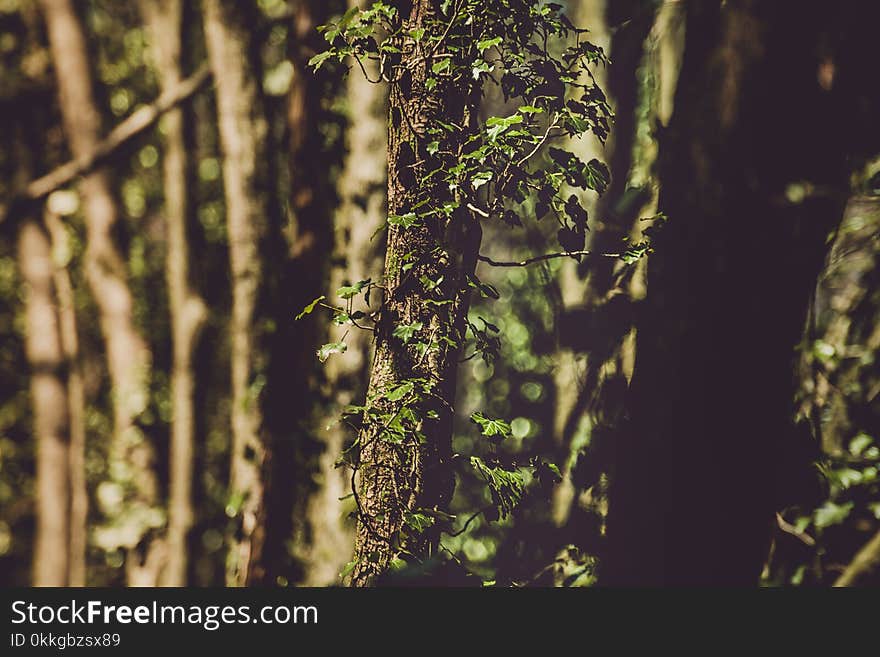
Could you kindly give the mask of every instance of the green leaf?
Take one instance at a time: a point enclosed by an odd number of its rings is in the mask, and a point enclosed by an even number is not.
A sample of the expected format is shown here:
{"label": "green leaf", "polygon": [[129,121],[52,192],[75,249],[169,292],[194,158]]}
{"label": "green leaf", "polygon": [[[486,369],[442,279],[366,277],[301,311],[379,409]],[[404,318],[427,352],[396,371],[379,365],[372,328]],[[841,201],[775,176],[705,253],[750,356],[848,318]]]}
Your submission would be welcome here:
{"label": "green leaf", "polygon": [[359,560],[355,559],[355,560],[350,561],[346,564],[341,572],[340,571],[339,578],[342,579],[348,577],[354,570]]}
{"label": "green leaf", "polygon": [[597,159],[591,159],[587,164],[587,186],[601,194],[606,191],[610,182],[610,172],[607,166]]}
{"label": "green leaf", "polygon": [[361,12],[360,8],[356,5],[349,8],[343,15],[338,24],[341,29],[346,29],[352,22],[355,16]]}
{"label": "green leaf", "polygon": [[451,66],[451,59],[447,57],[439,60],[435,62],[432,66],[432,72],[435,74],[440,74],[445,72],[449,70]]}
{"label": "green leaf", "polygon": [[428,143],[426,147],[427,152],[432,155],[436,154],[439,150],[439,141],[433,141]]}
{"label": "green leaf", "polygon": [[850,442],[849,449],[850,453],[854,456],[861,456],[862,454],[873,442],[872,438],[865,433],[860,433]]}
{"label": "green leaf", "polygon": [[420,219],[414,212],[410,212],[403,215],[390,215],[387,221],[389,225],[400,226],[407,229],[419,223]]}
{"label": "green leaf", "polygon": [[499,136],[509,129],[511,126],[522,123],[524,119],[521,114],[514,114],[507,117],[491,117],[485,122],[488,127],[487,134],[490,140],[494,141]]}
{"label": "green leaf", "polygon": [[326,60],[334,55],[334,53],[331,49],[317,54],[308,61],[308,65],[314,68],[316,72]]}
{"label": "green leaf", "polygon": [[543,113],[544,109],[530,105],[523,105],[518,108],[518,112],[525,114],[534,114]]}
{"label": "green leaf", "polygon": [[511,432],[510,424],[502,420],[490,418],[478,411],[472,414],[470,419],[480,427],[482,435],[502,440],[510,436]]}
{"label": "green leaf", "polygon": [[490,466],[477,456],[471,456],[470,461],[472,466],[483,479],[489,488],[493,503],[497,509],[499,518],[511,514],[520,501],[525,488],[525,480],[522,473],[518,470],[507,470],[501,467]]}
{"label": "green leaf", "polygon": [[411,393],[414,389],[414,385],[411,381],[407,381],[391,389],[385,396],[387,400],[393,402],[398,401]]}
{"label": "green leaf", "polygon": [[471,182],[472,186],[475,191],[490,181],[493,177],[493,172],[489,171],[485,171],[477,174],[473,177]]}
{"label": "green leaf", "polygon": [[814,517],[815,524],[819,528],[823,528],[843,523],[849,515],[854,506],[854,502],[850,502],[840,505],[828,500],[823,506],[816,510]]}
{"label": "green leaf", "polygon": [[317,355],[321,363],[325,362],[332,354],[343,353],[347,350],[347,345],[342,342],[326,343],[317,351]]}
{"label": "green leaf", "polygon": [[323,295],[314,300],[305,307],[295,318],[295,320],[300,320],[305,316],[313,312],[317,305],[327,297]]}
{"label": "green leaf", "polygon": [[403,324],[399,325],[393,330],[392,335],[400,339],[405,344],[419,331],[423,328],[423,322],[415,322],[411,324]]}
{"label": "green leaf", "polygon": [[404,519],[407,526],[417,533],[422,533],[433,525],[435,524],[435,518],[419,512],[413,512],[405,514]]}
{"label": "green leaf", "polygon": [[502,37],[495,37],[483,40],[477,42],[477,48],[480,54],[484,53],[487,49],[500,45],[502,42]]}
{"label": "green leaf", "polygon": [[371,281],[371,279],[365,279],[352,284],[354,285],[340,287],[337,291],[337,295],[341,298],[346,300],[352,298],[361,292]]}
{"label": "green leaf", "polygon": [[484,61],[482,61],[472,66],[472,75],[474,80],[480,80],[481,75],[490,73],[494,67],[494,65]]}

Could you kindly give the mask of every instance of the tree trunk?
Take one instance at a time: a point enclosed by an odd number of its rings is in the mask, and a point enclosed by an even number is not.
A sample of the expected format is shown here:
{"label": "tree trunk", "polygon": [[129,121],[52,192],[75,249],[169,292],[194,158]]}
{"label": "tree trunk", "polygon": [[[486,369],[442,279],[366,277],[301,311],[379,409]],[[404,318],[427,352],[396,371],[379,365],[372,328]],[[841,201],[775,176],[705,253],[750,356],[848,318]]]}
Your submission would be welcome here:
{"label": "tree trunk", "polygon": [[[379,412],[380,418],[367,414],[359,436],[358,524],[352,586],[368,586],[387,571],[404,546],[415,554],[431,554],[439,537],[432,528],[406,542],[401,535],[409,514],[419,509],[445,510],[453,493],[454,480],[451,468],[451,442],[457,371],[469,302],[467,277],[474,273],[481,232],[478,221],[466,211],[443,225],[417,224],[409,228],[391,224],[388,233],[384,271],[385,301],[376,329],[376,348],[367,395],[368,402]],[[402,68],[409,68],[412,77],[391,86],[388,149],[388,215],[405,215],[427,198],[437,205],[452,198],[446,185],[429,186],[421,182],[426,173],[444,165],[441,159],[426,152],[427,140],[421,131],[438,119],[469,127],[475,118],[474,97],[464,95],[445,81],[429,92],[425,87],[429,63],[418,55],[413,43],[404,41]],[[419,408],[423,415],[432,414],[435,419],[419,419],[415,429],[398,445],[387,438],[384,415],[391,417],[400,412],[401,401],[390,401],[383,397],[407,381],[417,386],[423,380],[434,388]],[[415,0],[406,27],[413,29],[437,30],[435,1]],[[391,334],[398,325],[420,326],[414,339],[441,345],[420,355],[414,346],[405,344]],[[426,292],[421,280],[442,281],[433,293]],[[439,305],[424,303],[432,293],[447,304]],[[448,242],[437,252],[438,235],[445,235]],[[418,430],[425,436],[421,440],[414,434]]]}
{"label": "tree trunk", "polygon": [[[118,219],[118,212],[107,169],[98,169],[82,179],[80,187],[87,227],[86,276],[99,309],[101,329],[106,344],[108,369],[113,391],[114,432],[109,470],[127,496],[124,508],[110,520],[113,526],[126,525],[122,547],[127,549],[127,571],[130,584],[156,583],[161,547],[158,542],[149,540],[148,533],[161,523],[155,508],[158,500],[158,487],[153,468],[153,447],[138,425],[138,417],[147,407],[150,356],[147,346],[134,324],[132,295],[126,280],[125,258],[115,243],[113,235]],[[70,0],[41,0],[59,90],[60,106],[65,131],[73,157],[82,157],[94,149],[101,137],[101,117],[93,96],[89,57],[82,26]]]}
{"label": "tree trunk", "polygon": [[227,584],[241,586],[249,582],[249,572],[261,559],[262,530],[258,531],[264,492],[263,473],[268,460],[261,392],[266,383],[267,360],[264,345],[267,329],[260,310],[261,295],[265,295],[266,274],[263,262],[270,231],[268,130],[259,82],[263,79],[257,51],[253,39],[258,11],[255,3],[224,0],[203,0],[206,42],[210,63],[215,76],[221,150],[223,154],[223,175],[233,296],[231,326],[232,444],[229,511],[234,510],[237,528],[231,537],[227,569]]}
{"label": "tree trunk", "polygon": [[50,236],[52,252],[55,257],[53,278],[58,307],[60,339],[67,373],[67,391],[70,433],[69,458],[70,500],[69,571],[68,585],[76,587],[86,586],[87,579],[88,509],[89,505],[85,461],[86,437],[85,393],[80,355],[74,292],[66,263],[57,262],[58,255],[70,253],[67,231],[59,216],[48,210],[45,214],[45,224]]}
{"label": "tree trunk", "polygon": [[[615,439],[616,456],[610,496],[607,549],[601,577],[605,585],[756,585],[764,562],[781,484],[779,474],[790,455],[785,446],[792,433],[794,347],[800,340],[809,294],[823,258],[825,236],[839,218],[848,185],[846,154],[863,152],[868,142],[876,141],[876,129],[844,80],[858,71],[846,65],[846,53],[866,57],[870,39],[850,38],[833,45],[839,80],[829,83],[815,54],[827,45],[839,9],[805,7],[801,2],[694,2],[686,3],[686,45],[673,116],[660,142],[660,209],[670,215],[649,262],[649,294],[638,321],[638,350],[630,397],[630,422]],[[853,125],[865,129],[860,138],[851,130],[816,130],[816,125]]]}
{"label": "tree trunk", "polygon": [[[336,184],[339,203],[334,216],[334,250],[331,260],[333,264],[326,294],[331,299],[337,289],[354,281],[370,278],[378,281],[382,268],[380,239],[372,237],[383,227],[385,216],[385,171],[387,96],[383,87],[369,82],[361,75],[354,72],[347,77],[345,95],[347,106],[346,154],[343,169]],[[345,446],[349,430],[339,419],[343,408],[362,399],[366,392],[372,343],[371,336],[363,331],[348,332],[346,352],[329,359],[325,365],[326,387],[333,395],[326,412],[317,421],[317,434],[323,444],[319,460],[315,488],[308,499],[303,527],[297,528],[298,555],[304,570],[302,584],[308,586],[327,586],[338,582],[339,574],[352,555],[354,543],[354,527],[346,518],[346,510],[339,501],[350,491],[350,470],[335,465]],[[346,327],[331,326],[327,342],[340,342],[346,334]],[[350,6],[368,4],[350,0]],[[311,349],[308,356],[314,361],[314,354]]]}
{"label": "tree trunk", "polygon": [[268,352],[267,381],[263,399],[264,422],[267,436],[264,497],[257,523],[260,560],[252,562],[248,583],[267,585],[300,582],[303,576],[303,564],[293,562],[298,549],[291,550],[291,540],[309,533],[306,509],[312,496],[321,447],[316,428],[316,403],[320,407],[319,365],[313,352],[323,330],[317,315],[291,322],[290,309],[302,308],[326,290],[333,238],[333,178],[326,172],[334,170],[334,147],[327,142],[327,126],[334,118],[329,99],[336,97],[338,77],[326,71],[317,76],[307,62],[325,43],[316,28],[330,19],[342,3],[313,0],[298,0],[292,4],[293,17],[288,35],[288,54],[294,70],[286,109],[286,125],[289,223],[265,256],[274,266],[267,271],[266,314],[275,317],[276,330],[266,339]]}
{"label": "tree trunk", "polygon": [[[644,64],[646,39],[654,22],[655,12],[650,6],[629,0],[608,0],[598,3],[585,1],[577,4],[573,24],[590,26],[592,42],[602,46],[607,38],[612,65],[597,73],[597,83],[606,90],[615,114],[614,128],[604,146],[596,140],[581,139],[576,151],[584,162],[592,158],[607,159],[611,173],[611,183],[606,193],[591,204],[591,248],[598,252],[618,251],[647,199],[644,192],[630,187],[630,172],[633,166],[639,103],[644,101],[638,68]],[[599,435],[583,425],[589,408],[595,409],[603,385],[608,378],[622,376],[619,365],[621,344],[618,335],[589,335],[579,328],[562,326],[561,335],[574,337],[576,342],[563,345],[555,375],[557,396],[554,432],[557,442],[556,462],[561,466],[564,478],[553,494],[553,518],[558,527],[564,525],[571,515],[578,491],[571,477],[580,450],[586,441]],[[586,268],[567,261],[559,279],[561,298],[561,323],[568,324],[588,306],[593,314],[609,314],[609,306],[603,306],[614,286],[613,273],[617,263],[613,259],[592,259]],[[574,356],[576,352],[587,353],[586,364]],[[612,35],[608,35],[608,26],[617,26]],[[599,458],[595,448],[589,458]],[[580,276],[586,273],[586,282]]]}
{"label": "tree trunk", "polygon": [[33,585],[38,586],[66,586],[69,582],[70,495],[69,458],[70,431],[65,374],[65,360],[61,342],[58,311],[53,282],[53,266],[50,240],[43,226],[32,220],[26,220],[20,229],[18,251],[19,265],[25,289],[26,319],[26,353],[31,369],[30,388],[36,449],[36,506],[37,525],[33,567]]}
{"label": "tree trunk", "polygon": [[[188,539],[194,516],[192,495],[195,441],[194,382],[193,360],[199,334],[207,318],[207,309],[204,302],[191,287],[189,269],[190,252],[187,227],[193,213],[188,191],[193,179],[188,153],[190,140],[189,119],[183,107],[168,112],[164,120],[163,183],[167,232],[165,273],[168,292],[173,353],[171,379],[172,409],[167,543],[168,547],[167,563],[160,582],[167,586],[183,586],[187,583]],[[182,79],[183,7],[181,0],[140,0],[141,11],[151,34],[151,52],[163,92],[176,87]]]}

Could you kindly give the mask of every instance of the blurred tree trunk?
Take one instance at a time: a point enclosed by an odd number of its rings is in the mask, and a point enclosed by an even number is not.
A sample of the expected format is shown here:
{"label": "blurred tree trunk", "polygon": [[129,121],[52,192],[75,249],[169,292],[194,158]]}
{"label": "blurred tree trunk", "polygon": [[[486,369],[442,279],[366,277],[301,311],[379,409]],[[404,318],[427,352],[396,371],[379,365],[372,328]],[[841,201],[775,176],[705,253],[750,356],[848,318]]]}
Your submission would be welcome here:
{"label": "blurred tree trunk", "polygon": [[74,293],[66,262],[62,263],[57,259],[68,256],[70,249],[67,231],[59,216],[48,210],[45,214],[45,223],[50,236],[54,268],[53,278],[58,306],[60,339],[67,373],[67,388],[70,434],[69,457],[70,487],[69,586],[86,587],[87,581],[88,508],[89,504],[87,485],[85,456],[86,442],[85,393],[81,362]]}
{"label": "blurred tree trunk", "polygon": [[[336,184],[338,203],[333,222],[334,242],[330,280],[326,293],[331,300],[339,287],[358,280],[380,278],[382,264],[380,239],[372,239],[385,221],[385,157],[387,136],[386,115],[387,94],[382,86],[368,82],[362,75],[353,72],[346,77],[345,93],[347,122],[344,166]],[[304,569],[303,584],[307,586],[327,586],[338,582],[339,574],[352,555],[354,544],[354,527],[346,517],[346,509],[340,501],[350,490],[350,471],[335,465],[344,448],[349,430],[339,419],[343,407],[357,402],[365,396],[372,343],[370,335],[362,331],[348,333],[346,352],[328,360],[324,367],[327,389],[333,396],[326,411],[319,419],[316,426],[323,448],[319,458],[315,489],[309,497],[303,525],[297,528],[298,553]],[[341,341],[346,331],[345,327],[330,326],[327,342]],[[367,5],[364,1],[350,0],[349,5]],[[314,351],[309,349],[309,358],[314,361]]]}
{"label": "blurred tree trunk", "polygon": [[32,218],[24,221],[19,233],[18,256],[25,294],[26,333],[26,353],[31,369],[30,388],[36,449],[36,506],[37,526],[33,564],[33,585],[38,586],[65,586],[69,583],[70,495],[69,453],[70,433],[64,354],[61,342],[57,302],[54,288],[51,243],[45,228]]}
{"label": "blurred tree trunk", "polygon": [[[449,261],[434,256],[435,233],[448,227],[419,225],[405,229],[393,224],[388,230],[383,282],[385,289],[384,306],[376,328],[376,347],[366,399],[379,399],[403,382],[414,378],[437,382],[422,412],[432,411],[437,415],[418,424],[425,440],[410,435],[405,444],[394,444],[384,436],[384,421],[366,416],[359,437],[358,523],[352,586],[368,586],[376,583],[399,554],[406,515],[420,508],[446,510],[455,486],[451,468],[452,427],[457,373],[469,302],[466,278],[474,272],[481,236],[480,222],[466,213],[455,219],[458,236],[445,246]],[[412,126],[427,126],[439,118],[460,125],[470,125],[475,117],[475,101],[443,83],[426,92],[427,63],[417,55],[419,49],[405,45],[402,66],[410,68],[413,83],[391,87],[387,162],[389,215],[404,215],[429,197],[436,204],[452,197],[447,185],[427,186],[419,179],[444,164],[426,151],[426,143]],[[398,325],[418,325],[418,335],[441,344],[448,340],[454,347],[428,351],[426,359],[391,335]],[[434,0],[413,1],[407,24],[411,29],[439,30]],[[442,282],[437,291],[448,304],[434,305],[425,304],[425,289],[419,284],[406,284],[424,277]],[[431,528],[407,546],[411,553],[427,553],[440,537]],[[379,412],[395,413],[394,405],[386,400],[377,402]],[[412,256],[414,265],[408,272],[401,265]]]}
{"label": "blurred tree trunk", "polygon": [[877,138],[870,105],[858,102],[853,92],[870,58],[868,30],[846,34],[865,20],[840,23],[841,7],[817,7],[791,2],[764,3],[748,0],[705,2],[686,2],[686,45],[672,120],[660,140],[660,209],[670,215],[649,262],[649,294],[638,320],[638,350],[629,403],[630,422],[615,439],[615,468],[610,495],[607,548],[601,580],[605,585],[755,585],[763,566],[786,463],[791,460],[794,346],[800,341],[809,295],[823,258],[825,237],[840,217],[850,168],[845,154],[863,152]]}
{"label": "blurred tree trunk", "polygon": [[[605,35],[613,64],[600,73],[599,85],[606,91],[615,114],[614,126],[605,148],[597,141],[581,140],[584,162],[593,157],[607,160],[611,173],[611,184],[605,195],[592,203],[591,248],[602,253],[618,251],[648,197],[644,191],[630,188],[630,172],[634,163],[639,104],[647,102],[638,70],[645,60],[645,41],[654,23],[655,11],[650,4],[628,0],[608,0],[599,3],[585,0],[576,5],[573,23],[590,29],[595,43],[603,45],[598,35]],[[570,517],[577,492],[571,472],[589,431],[598,438],[598,431],[590,431],[583,423],[589,409],[595,408],[604,379],[622,375],[619,355],[622,337],[628,332],[607,330],[605,335],[589,330],[583,320],[584,308],[594,316],[611,314],[605,303],[614,286],[615,260],[594,258],[584,267],[568,261],[559,279],[561,300],[560,365],[556,372],[557,404],[555,427],[558,445],[555,457],[562,468],[564,480],[554,492],[553,509],[554,522],[561,527]],[[575,353],[587,353],[586,367],[575,357]],[[589,458],[598,459],[598,451]]]}
{"label": "blurred tree trunk", "polygon": [[266,242],[271,236],[270,198],[272,187],[269,178],[270,154],[267,123],[260,85],[262,76],[255,36],[258,13],[255,1],[233,2],[229,0],[203,0],[207,51],[215,79],[220,141],[223,158],[223,175],[233,296],[231,326],[232,443],[229,511],[234,510],[237,525],[231,537],[227,568],[227,584],[241,586],[254,579],[253,570],[261,568],[264,531],[259,525],[263,518],[264,479],[269,460],[263,404],[263,389],[267,384],[268,355],[266,351],[267,317],[263,314],[266,292]]}
{"label": "blurred tree trunk", "polygon": [[[126,575],[130,584],[155,584],[161,567],[163,546],[148,535],[162,523],[156,510],[159,493],[153,466],[154,448],[138,426],[138,416],[147,408],[150,354],[134,323],[132,295],[127,283],[125,259],[113,237],[119,218],[107,168],[99,168],[83,178],[80,186],[87,228],[86,275],[99,310],[101,328],[106,346],[108,367],[112,388],[114,431],[109,470],[124,493],[126,501],[121,510],[111,512],[111,531],[107,534],[109,542],[122,541],[118,546],[127,548]],[[101,115],[93,96],[88,50],[82,25],[70,0],[41,0],[58,85],[60,106],[66,136],[73,156],[82,157],[90,153],[101,139]],[[126,531],[116,531],[122,526],[128,527]]]}
{"label": "blurred tree trunk", "polygon": [[[859,189],[858,184],[847,204],[817,284],[800,359],[801,413],[810,420],[830,472],[853,471],[871,472],[871,464],[862,450],[857,455],[851,451],[858,438],[873,437],[875,445],[880,434],[880,372],[875,357],[880,353],[880,186]],[[880,582],[880,521],[867,503],[873,498],[868,489],[836,486],[832,483],[831,489],[819,498],[841,506],[852,504],[845,522],[811,531],[817,540],[810,557],[816,565],[807,572],[821,584],[829,583],[835,577],[834,586],[870,586]],[[792,542],[777,534],[771,567],[776,572],[803,561],[804,548],[800,541]],[[819,504],[803,495],[796,508],[810,508]],[[871,165],[880,172],[880,158]],[[835,475],[829,474],[828,479],[834,483]],[[870,487],[870,476],[863,480]]]}
{"label": "blurred tree trunk", "polygon": [[[192,167],[188,153],[191,142],[189,109],[177,108],[168,112],[164,118],[163,187],[167,231],[165,273],[168,292],[173,353],[171,379],[172,409],[167,543],[168,547],[167,562],[160,581],[165,586],[183,586],[187,583],[188,538],[194,517],[192,493],[193,486],[195,409],[194,396],[195,377],[193,360],[199,334],[207,318],[207,307],[190,285],[188,225],[193,215],[189,192],[193,182]],[[139,0],[140,9],[150,33],[153,63],[157,71],[162,92],[175,88],[183,78],[182,64],[184,7],[181,0]]]}
{"label": "blurred tree trunk", "polygon": [[317,315],[292,322],[290,313],[305,306],[325,291],[332,252],[334,191],[332,185],[335,151],[327,130],[338,79],[326,71],[317,76],[307,62],[325,43],[316,28],[342,9],[341,2],[321,0],[297,0],[291,4],[292,18],[288,32],[287,53],[294,70],[286,106],[286,130],[289,224],[285,227],[286,239],[278,239],[271,261],[275,264],[270,283],[271,310],[277,313],[276,329],[269,339],[268,385],[264,394],[264,421],[271,440],[263,504],[259,520],[262,557],[249,576],[250,584],[268,584],[301,582],[306,564],[295,562],[298,538],[311,533],[307,511],[313,492],[321,447],[315,424],[321,404],[319,380],[320,368],[314,352],[324,330]]}
{"label": "blurred tree trunk", "polygon": [[[856,356],[879,353],[880,349],[880,297],[877,286],[880,281],[880,248],[877,237],[880,232],[880,196],[856,194],[849,199],[816,288],[810,325],[807,330],[808,347],[802,355],[801,372],[805,396],[803,411],[813,422],[821,439],[822,450],[832,458],[846,457],[851,440],[862,432],[873,437],[880,436],[880,409],[876,402],[880,382],[873,373],[877,369],[874,361]],[[831,356],[817,357],[815,344],[830,352]]]}

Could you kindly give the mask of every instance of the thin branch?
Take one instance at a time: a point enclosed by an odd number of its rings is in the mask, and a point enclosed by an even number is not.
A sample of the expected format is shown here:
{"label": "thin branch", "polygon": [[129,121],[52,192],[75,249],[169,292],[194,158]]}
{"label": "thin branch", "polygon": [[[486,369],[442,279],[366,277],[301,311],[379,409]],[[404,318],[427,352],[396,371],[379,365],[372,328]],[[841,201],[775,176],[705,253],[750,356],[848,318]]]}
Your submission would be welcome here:
{"label": "thin branch", "polygon": [[164,92],[151,104],[140,108],[119,124],[90,152],[81,157],[69,161],[43,176],[29,183],[5,205],[0,205],[0,224],[6,221],[9,208],[17,203],[38,200],[47,196],[80,176],[87,174],[103,163],[120,149],[156,123],[161,116],[193,96],[211,78],[211,70],[206,64],[191,76],[181,82],[175,87]]}
{"label": "thin branch", "polygon": [[517,162],[517,166],[521,166],[538,152],[542,146],[546,143],[550,135],[550,132],[556,127],[556,122],[558,118],[558,114],[555,114],[552,120],[548,125],[547,129],[544,134],[536,144],[532,150],[518,161]]}
{"label": "thin branch", "polygon": [[776,513],[776,517],[778,526],[780,530],[793,536],[808,546],[813,547],[816,543],[812,537],[786,521],[780,513]]}
{"label": "thin branch", "polygon": [[491,214],[480,208],[476,206],[471,203],[467,203],[466,207],[475,213],[482,217],[487,219],[491,218]]}
{"label": "thin branch", "polygon": [[580,251],[571,251],[551,253],[533,257],[519,261],[496,261],[488,257],[481,254],[477,256],[478,260],[494,267],[523,267],[540,262],[557,258],[580,256],[591,256],[611,258],[619,258],[623,255],[620,253],[598,253],[586,250]]}
{"label": "thin branch", "polygon": [[846,587],[860,584],[874,572],[880,569],[880,531],[878,531],[868,543],[860,549],[853,559],[846,567],[843,572],[834,583],[833,587]]}
{"label": "thin branch", "polygon": [[492,506],[490,505],[479,510],[471,515],[466,521],[462,527],[458,530],[453,532],[444,530],[443,533],[445,533],[451,537],[456,537],[464,533],[468,528],[473,521],[480,515],[492,508]]}

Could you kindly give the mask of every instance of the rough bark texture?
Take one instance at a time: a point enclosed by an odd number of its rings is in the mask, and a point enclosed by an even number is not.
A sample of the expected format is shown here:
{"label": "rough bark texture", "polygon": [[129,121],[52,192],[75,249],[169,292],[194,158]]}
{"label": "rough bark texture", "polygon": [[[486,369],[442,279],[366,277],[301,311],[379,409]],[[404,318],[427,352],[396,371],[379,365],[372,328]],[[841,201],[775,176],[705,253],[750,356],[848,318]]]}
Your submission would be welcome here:
{"label": "rough bark texture", "polygon": [[[190,252],[187,227],[192,216],[189,189],[193,178],[188,153],[190,141],[189,118],[183,108],[168,111],[164,121],[163,177],[164,209],[167,230],[165,274],[169,300],[172,346],[171,396],[173,412],[171,435],[167,541],[168,545],[167,562],[160,581],[165,586],[183,586],[187,583],[188,538],[194,517],[192,494],[195,443],[194,380],[193,358],[199,334],[207,318],[207,309],[204,302],[191,287],[189,269]],[[162,93],[176,88],[182,80],[183,6],[181,0],[140,0],[141,11],[150,30],[153,62],[157,70]]]}
{"label": "rough bark texture", "polygon": [[65,586],[69,583],[70,483],[68,463],[70,436],[64,353],[61,342],[57,304],[54,289],[51,243],[44,227],[31,219],[21,226],[18,249],[19,266],[24,284],[27,334],[25,342],[26,354],[31,370],[30,389],[36,450],[36,512],[37,522],[33,566],[33,585],[38,586]]}
{"label": "rough bark texture", "polygon": [[[315,423],[315,433],[322,446],[315,470],[313,487],[305,502],[303,513],[304,521],[294,528],[297,557],[303,570],[302,583],[307,586],[328,586],[339,582],[339,574],[352,555],[354,544],[354,523],[346,517],[350,509],[339,501],[350,491],[350,470],[335,465],[349,437],[349,429],[338,419],[343,407],[360,402],[366,391],[372,339],[365,331],[347,331],[347,327],[330,326],[327,342],[340,341],[346,333],[347,351],[328,360],[324,365],[326,391],[333,396]],[[324,292],[331,300],[339,287],[365,278],[380,279],[382,266],[380,237],[373,238],[385,221],[385,172],[387,95],[383,86],[371,83],[354,71],[347,76],[344,92],[347,106],[346,155],[336,186],[338,205],[332,219],[333,249],[329,284]],[[307,356],[312,364],[316,360],[310,342]],[[292,166],[293,186],[297,185],[296,168]],[[350,6],[368,4],[351,0]]]}
{"label": "rough bark texture", "polygon": [[[130,584],[156,584],[160,563],[161,542],[149,540],[148,534],[159,522],[155,509],[158,496],[157,481],[153,471],[154,452],[151,444],[138,425],[138,417],[147,407],[150,354],[134,323],[132,295],[126,280],[125,259],[114,240],[118,212],[107,169],[98,169],[83,178],[80,185],[87,227],[86,275],[99,311],[101,328],[106,346],[108,368],[112,389],[114,428],[110,471],[127,496],[124,509],[112,513],[110,532],[104,536],[128,550],[126,565],[128,579]],[[93,96],[89,58],[82,26],[70,0],[41,0],[57,79],[63,124],[71,152],[75,158],[87,156],[100,143],[101,117]]]}
{"label": "rough bark texture", "polygon": [[206,44],[215,80],[221,150],[223,154],[223,173],[233,302],[230,328],[232,399],[232,445],[230,487],[230,508],[235,510],[237,528],[230,540],[227,581],[231,585],[245,585],[248,581],[250,564],[259,562],[261,540],[258,529],[264,492],[263,471],[267,456],[261,395],[265,380],[266,359],[262,347],[266,326],[260,322],[259,306],[265,285],[264,244],[269,234],[267,126],[259,84],[261,77],[259,62],[252,40],[257,14],[256,3],[224,0],[204,0]]}
{"label": "rough bark texture", "polygon": [[[638,349],[630,403],[630,423],[615,439],[616,463],[610,496],[607,551],[602,572],[603,583],[618,585],[755,585],[769,544],[774,508],[781,507],[792,459],[793,372],[794,348],[800,339],[809,295],[822,260],[825,236],[840,217],[849,169],[843,154],[862,152],[877,139],[867,106],[851,96],[871,40],[851,15],[852,8],[818,8],[790,2],[769,3],[742,1],[688,3],[685,53],[672,120],[660,143],[661,210],[670,216],[649,264],[649,295],[638,322]],[[828,46],[838,74],[831,83],[822,73],[821,45]],[[802,184],[809,193],[792,198],[791,184]],[[838,130],[816,129],[825,125],[841,126]]]}
{"label": "rough bark texture", "polygon": [[[376,331],[376,348],[368,390],[368,400],[376,399],[403,381],[417,377],[435,382],[434,399],[419,410],[436,412],[436,419],[423,420],[420,427],[426,438],[421,445],[413,436],[407,443],[393,444],[383,433],[383,422],[367,418],[359,436],[360,454],[358,490],[359,514],[352,586],[368,586],[384,573],[398,554],[406,514],[420,508],[443,510],[448,504],[455,484],[451,470],[451,440],[456,376],[460,349],[444,345],[422,357],[391,334],[397,325],[421,322],[420,338],[463,344],[469,297],[465,278],[474,271],[481,233],[478,222],[468,212],[454,215],[447,226],[428,222],[407,228],[389,226],[384,271],[385,301]],[[442,82],[430,93],[424,87],[428,62],[418,56],[411,44],[404,43],[402,65],[410,71],[391,88],[388,148],[388,215],[404,215],[426,197],[438,204],[450,194],[443,184],[432,188],[420,182],[426,173],[444,164],[427,153],[423,131],[438,118],[466,126],[473,120],[473,98]],[[413,2],[407,28],[438,29],[427,21],[437,11],[435,2],[423,0]],[[438,293],[451,303],[441,306],[426,304],[422,276],[435,280],[444,277]],[[409,543],[410,551],[428,554],[437,537],[431,529]],[[393,413],[397,410],[385,400],[376,402],[378,409]],[[402,266],[411,253],[415,265],[406,272]]]}

